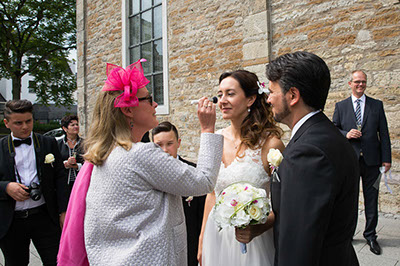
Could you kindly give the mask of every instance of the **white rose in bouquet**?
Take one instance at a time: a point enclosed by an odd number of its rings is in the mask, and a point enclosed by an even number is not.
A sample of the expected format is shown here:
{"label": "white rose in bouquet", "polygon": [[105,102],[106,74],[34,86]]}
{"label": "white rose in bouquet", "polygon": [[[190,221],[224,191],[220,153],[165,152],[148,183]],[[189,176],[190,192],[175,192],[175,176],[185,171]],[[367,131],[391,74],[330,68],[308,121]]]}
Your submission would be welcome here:
{"label": "white rose in bouquet", "polygon": [[249,214],[251,218],[251,219],[259,221],[262,217],[262,210],[258,207],[254,205],[252,205],[249,210]]}

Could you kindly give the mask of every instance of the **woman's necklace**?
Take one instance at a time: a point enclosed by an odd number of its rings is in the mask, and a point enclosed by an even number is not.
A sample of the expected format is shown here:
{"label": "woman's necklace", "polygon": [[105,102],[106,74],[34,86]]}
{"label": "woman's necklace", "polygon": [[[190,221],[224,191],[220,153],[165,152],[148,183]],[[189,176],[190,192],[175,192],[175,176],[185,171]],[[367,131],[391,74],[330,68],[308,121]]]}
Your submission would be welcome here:
{"label": "woman's necklace", "polygon": [[71,141],[71,144],[75,145],[77,141],[77,139],[75,139],[73,140],[68,137],[67,138],[67,139],[70,143]]}
{"label": "woman's necklace", "polygon": [[235,141],[234,139],[233,143],[234,145],[234,149],[238,149],[239,145],[240,147],[241,141],[239,140],[240,141]]}

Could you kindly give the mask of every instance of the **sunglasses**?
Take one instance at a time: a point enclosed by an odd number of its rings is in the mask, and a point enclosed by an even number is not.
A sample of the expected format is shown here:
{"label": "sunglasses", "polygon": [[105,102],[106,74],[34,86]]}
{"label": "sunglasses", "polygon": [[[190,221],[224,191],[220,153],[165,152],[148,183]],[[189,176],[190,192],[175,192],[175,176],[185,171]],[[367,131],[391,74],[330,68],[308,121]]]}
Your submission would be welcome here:
{"label": "sunglasses", "polygon": [[140,98],[138,98],[138,102],[139,101],[147,100],[150,104],[151,106],[153,103],[153,96],[152,95],[148,95],[148,96]]}

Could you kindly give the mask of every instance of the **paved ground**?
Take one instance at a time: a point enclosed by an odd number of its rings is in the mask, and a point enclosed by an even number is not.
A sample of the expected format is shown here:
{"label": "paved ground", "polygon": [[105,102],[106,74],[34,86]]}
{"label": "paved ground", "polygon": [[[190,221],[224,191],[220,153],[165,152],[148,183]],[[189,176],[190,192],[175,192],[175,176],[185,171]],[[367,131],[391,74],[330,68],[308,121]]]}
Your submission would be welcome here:
{"label": "paved ground", "polygon": [[[378,256],[373,254],[369,249],[369,247],[363,237],[362,234],[365,222],[364,215],[361,210],[359,217],[358,225],[354,239],[353,244],[357,253],[361,266],[400,266],[400,215],[395,215],[397,216],[380,214],[378,228],[377,227],[378,237],[378,241],[383,250],[382,254]],[[31,245],[31,253],[29,266],[37,266],[42,265],[41,261],[33,245]],[[2,253],[0,253],[0,266],[4,266],[4,259]]]}
{"label": "paved ground", "polygon": [[400,216],[398,215],[387,218],[386,215],[380,214],[377,227],[378,241],[382,249],[382,254],[378,256],[371,252],[362,235],[365,224],[365,217],[363,212],[360,212],[358,224],[353,242],[354,247],[355,249],[361,266],[400,266]]}

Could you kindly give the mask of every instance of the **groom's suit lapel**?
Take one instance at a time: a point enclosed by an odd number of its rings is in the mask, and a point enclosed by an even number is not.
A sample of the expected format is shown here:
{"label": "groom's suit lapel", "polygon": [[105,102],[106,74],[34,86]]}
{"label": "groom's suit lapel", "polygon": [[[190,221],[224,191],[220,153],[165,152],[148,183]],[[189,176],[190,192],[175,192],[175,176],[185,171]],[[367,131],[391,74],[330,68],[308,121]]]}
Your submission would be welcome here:
{"label": "groom's suit lapel", "polygon": [[325,116],[322,112],[319,112],[308,119],[298,130],[292,138],[288,144],[284,152],[290,150],[290,147],[294,145],[299,139],[309,128],[311,126],[323,120]]}
{"label": "groom's suit lapel", "polygon": [[300,138],[305,135],[308,129],[313,125],[325,119],[327,119],[325,115],[321,112],[316,114],[311,117],[302,125],[291,139],[282,154],[284,159],[283,160],[281,165],[278,170],[278,175],[281,180],[285,178],[285,176],[281,174],[284,172],[285,163],[285,159],[286,157],[290,157],[291,149],[296,146],[297,141],[301,141]]}

